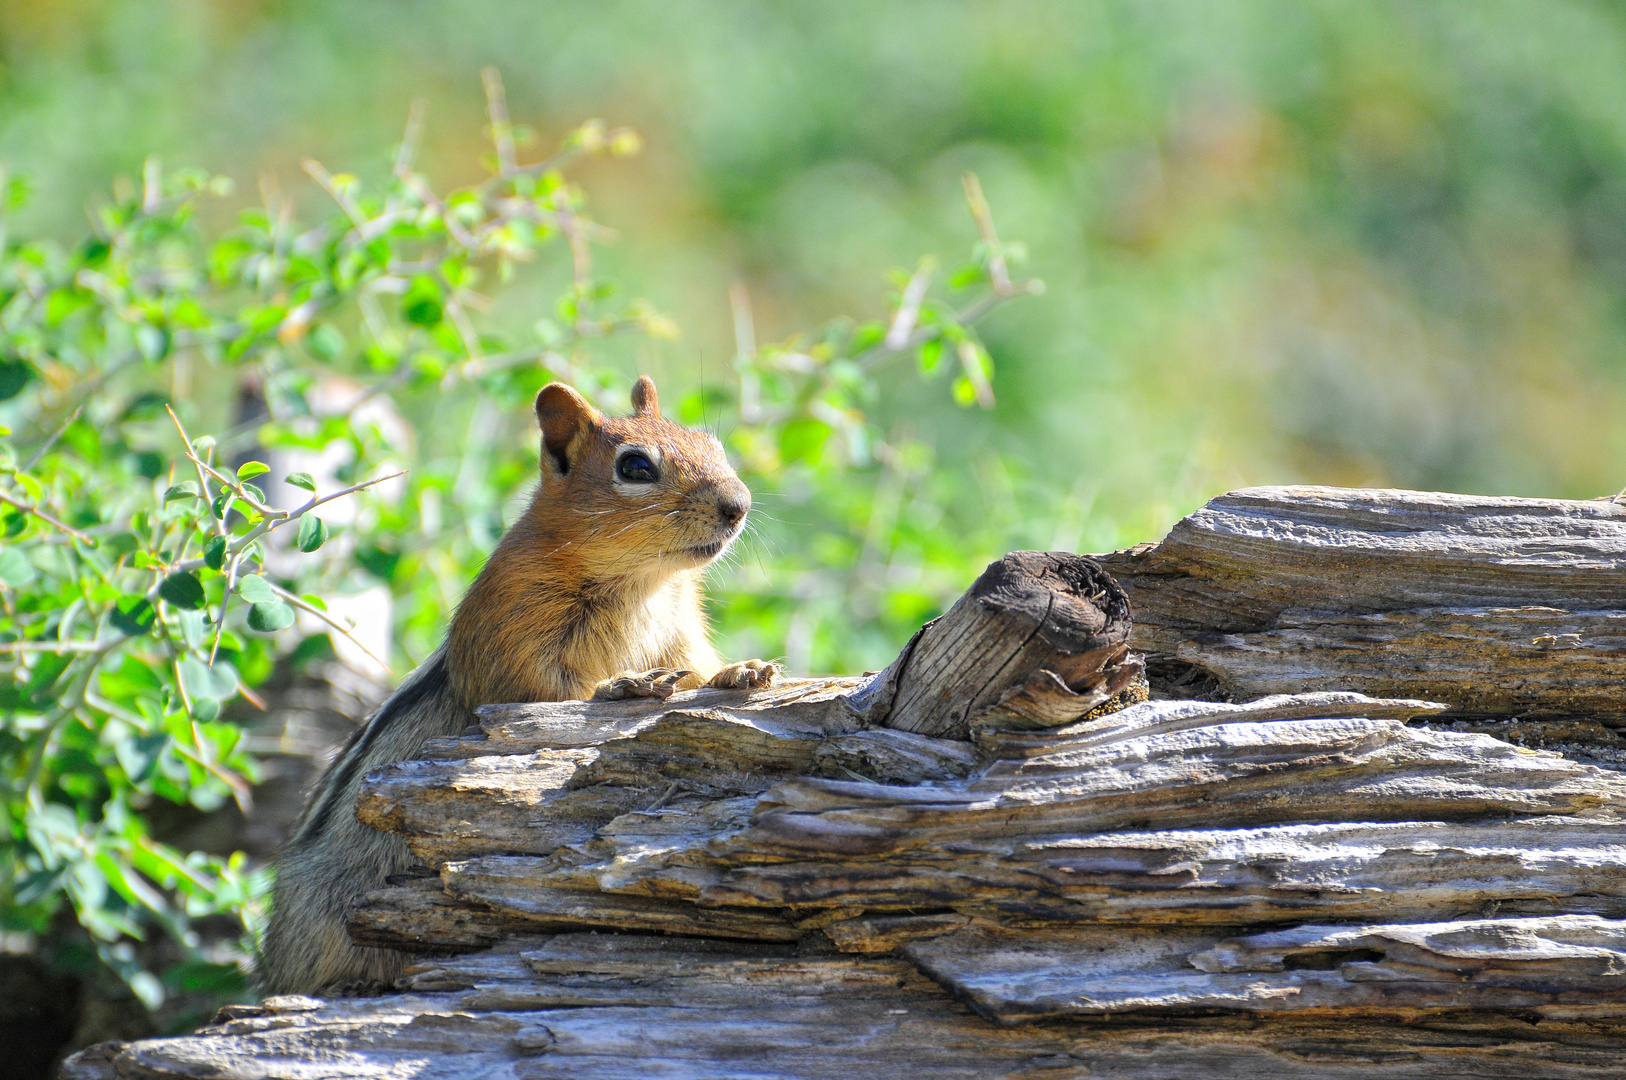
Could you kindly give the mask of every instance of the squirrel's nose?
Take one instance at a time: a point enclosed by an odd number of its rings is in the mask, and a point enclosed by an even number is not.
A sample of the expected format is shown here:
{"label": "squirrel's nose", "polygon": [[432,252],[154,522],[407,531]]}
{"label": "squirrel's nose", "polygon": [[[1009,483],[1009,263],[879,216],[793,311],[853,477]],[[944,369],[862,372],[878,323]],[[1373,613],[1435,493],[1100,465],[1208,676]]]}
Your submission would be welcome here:
{"label": "squirrel's nose", "polygon": [[717,507],[720,520],[730,528],[737,527],[751,508],[751,498],[748,489],[741,483],[736,482],[719,492]]}

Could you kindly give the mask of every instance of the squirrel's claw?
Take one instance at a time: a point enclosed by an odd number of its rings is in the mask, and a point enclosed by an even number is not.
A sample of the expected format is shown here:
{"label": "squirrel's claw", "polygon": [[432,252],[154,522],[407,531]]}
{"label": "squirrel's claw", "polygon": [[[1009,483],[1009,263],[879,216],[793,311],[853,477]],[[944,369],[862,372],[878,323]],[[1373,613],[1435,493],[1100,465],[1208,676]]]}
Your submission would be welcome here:
{"label": "squirrel's claw", "polygon": [[658,668],[642,672],[626,671],[601,683],[596,687],[591,700],[608,701],[647,698],[667,699],[677,690],[695,688],[700,685],[698,673],[687,670]]}
{"label": "squirrel's claw", "polygon": [[781,667],[776,663],[755,659],[729,664],[715,674],[706,685],[714,688],[733,689],[756,689],[769,686],[781,673]]}

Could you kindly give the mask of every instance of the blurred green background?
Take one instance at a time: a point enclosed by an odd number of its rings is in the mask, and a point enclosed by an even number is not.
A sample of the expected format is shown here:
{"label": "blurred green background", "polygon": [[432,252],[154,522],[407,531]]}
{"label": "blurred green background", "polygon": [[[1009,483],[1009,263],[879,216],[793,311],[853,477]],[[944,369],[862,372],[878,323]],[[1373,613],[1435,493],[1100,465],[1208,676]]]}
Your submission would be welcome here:
{"label": "blurred green background", "polygon": [[[1024,240],[1045,294],[1004,304],[978,327],[995,361],[992,410],[956,406],[945,379],[920,379],[907,353],[876,368],[880,394],[864,404],[871,440],[898,448],[884,466],[858,452],[741,464],[758,488],[759,533],[713,581],[723,654],[784,656],[798,672],[878,668],[992,558],[1019,546],[1100,551],[1154,538],[1215,493],[1251,484],[1317,483],[1586,498],[1616,493],[1626,476],[1626,8],[1590,2],[1362,3],[1328,2],[643,3],[0,0],[0,166],[28,177],[33,196],[5,228],[72,248],[116,176],[139,177],[146,156],[235,178],[235,194],[200,204],[203,232],[226,233],[243,209],[291,196],[303,221],[332,216],[332,203],[299,166],[307,156],[379,190],[413,102],[426,105],[415,166],[441,191],[482,181],[489,147],[481,68],[501,71],[512,117],[537,133],[523,157],[534,161],[589,116],[642,133],[641,157],[586,160],[569,171],[621,239],[597,252],[597,272],[676,319],[684,333],[583,346],[618,407],[635,372],[654,373],[669,408],[705,389],[735,453],[761,434],[736,423],[736,331],[729,290],[744,286],[762,343],[816,328],[838,315],[887,320],[890,272],[932,252],[950,270],[974,239],[960,176],[976,171],[1005,238]],[[524,400],[547,375],[529,370],[439,393],[431,381],[394,396],[410,427],[408,498],[363,503],[353,540],[290,575],[326,597],[388,587],[398,674],[432,650],[455,600],[535,474],[534,429]],[[132,798],[154,836],[181,852],[250,850],[252,870],[277,839],[206,835],[121,771],[105,716],[80,709],[82,762],[51,766],[10,793],[16,880],[43,873],[31,815],[68,806],[63,851],[90,836],[120,852],[108,791]],[[166,389],[198,431],[231,427],[238,377],[164,370],[101,394],[51,490],[69,503],[73,462],[96,459],[95,417],[108,418],[99,476],[152,501],[163,484],[118,462],[147,435],[118,411],[139,390]],[[571,280],[556,256],[486,288],[496,302],[485,323],[523,340]],[[235,670],[270,698],[309,645],[245,633]],[[72,921],[56,895],[16,901],[0,895],[0,931],[42,933]],[[37,444],[63,406],[41,379],[0,416]],[[14,657],[4,673],[50,708],[56,674]],[[207,817],[226,798],[224,786],[199,779],[173,797]],[[49,746],[49,730],[17,710],[15,747]],[[250,911],[242,897],[210,884],[219,910]],[[150,447],[172,457],[177,441],[156,421]],[[178,954],[120,960],[132,969],[176,964]],[[252,361],[275,375],[280,346],[271,341]],[[41,590],[59,587],[46,559],[33,558]],[[363,379],[367,363],[352,354],[335,368]]]}
{"label": "blurred green background", "polygon": [[[835,311],[875,315],[881,271],[965,246],[958,174],[977,169],[1005,234],[1027,240],[1047,295],[1002,309],[984,329],[998,366],[994,415],[957,411],[939,389],[896,378],[875,414],[882,427],[906,422],[967,485],[999,485],[978,463],[1003,450],[1041,487],[1073,499],[1059,538],[1085,550],[1152,538],[1208,496],[1242,484],[1309,482],[1581,497],[1611,494],[1626,482],[1622,408],[1626,379],[1626,16],[1617,5],[1552,0],[1506,3],[1181,2],[805,3],[110,2],[11,0],[0,6],[0,159],[36,179],[29,229],[72,235],[111,174],[135,174],[147,152],[233,176],[249,198],[263,175],[311,200],[321,197],[297,170],[302,156],[379,175],[413,99],[428,100],[422,167],[440,183],[470,180],[484,108],[477,71],[491,63],[505,74],[513,115],[549,138],[589,115],[638,128],[649,146],[643,159],[587,175],[601,218],[629,237],[608,255],[617,275],[683,322],[685,336],[658,359],[656,374],[688,383],[723,372],[734,349],[726,291],[735,276],[749,284],[762,338],[814,324]],[[1023,505],[1010,508],[1013,544],[1055,541],[1023,531]]]}

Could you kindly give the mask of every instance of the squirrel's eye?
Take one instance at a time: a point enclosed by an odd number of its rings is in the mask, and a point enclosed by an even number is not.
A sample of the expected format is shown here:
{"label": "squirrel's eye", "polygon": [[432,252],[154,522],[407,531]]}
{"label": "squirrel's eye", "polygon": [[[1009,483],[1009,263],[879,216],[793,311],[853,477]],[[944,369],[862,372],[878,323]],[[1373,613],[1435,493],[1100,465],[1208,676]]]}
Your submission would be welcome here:
{"label": "squirrel's eye", "polygon": [[616,465],[618,477],[623,481],[635,483],[655,483],[658,479],[658,473],[655,466],[645,454],[633,452],[621,457]]}

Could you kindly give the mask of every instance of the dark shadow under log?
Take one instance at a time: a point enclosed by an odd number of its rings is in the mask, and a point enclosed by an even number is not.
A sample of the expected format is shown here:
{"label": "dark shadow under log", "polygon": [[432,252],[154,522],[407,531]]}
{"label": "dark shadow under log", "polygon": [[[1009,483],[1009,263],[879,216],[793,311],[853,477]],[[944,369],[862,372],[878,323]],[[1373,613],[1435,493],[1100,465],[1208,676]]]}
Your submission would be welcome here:
{"label": "dark shadow under log", "polygon": [[943,738],[966,739],[976,721],[996,713],[1004,726],[1052,727],[1068,723],[1111,699],[1141,675],[1141,661],[1127,651],[1132,616],[1126,592],[1094,560],[1064,552],[1018,551],[992,563],[948,612],[922,629],[878,681],[877,693],[864,710],[867,719],[896,729]]}

